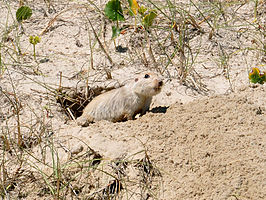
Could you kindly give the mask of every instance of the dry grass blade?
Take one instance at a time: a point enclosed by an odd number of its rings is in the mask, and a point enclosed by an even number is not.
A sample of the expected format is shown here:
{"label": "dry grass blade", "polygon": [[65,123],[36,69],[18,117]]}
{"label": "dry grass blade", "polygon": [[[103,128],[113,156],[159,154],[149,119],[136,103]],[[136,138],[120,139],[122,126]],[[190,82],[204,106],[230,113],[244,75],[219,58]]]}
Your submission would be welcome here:
{"label": "dry grass blade", "polygon": [[112,59],[105,49],[96,32],[89,18],[87,18],[88,21],[92,29],[94,36],[97,40],[100,46],[100,47],[105,54],[111,65],[114,66],[114,63]]}
{"label": "dry grass blade", "polygon": [[84,6],[76,5],[75,6],[68,8],[62,11],[57,14],[50,20],[45,28],[41,31],[39,35],[41,36],[47,32],[51,26],[52,26],[59,16],[66,12],[67,12],[73,9],[84,8]]}

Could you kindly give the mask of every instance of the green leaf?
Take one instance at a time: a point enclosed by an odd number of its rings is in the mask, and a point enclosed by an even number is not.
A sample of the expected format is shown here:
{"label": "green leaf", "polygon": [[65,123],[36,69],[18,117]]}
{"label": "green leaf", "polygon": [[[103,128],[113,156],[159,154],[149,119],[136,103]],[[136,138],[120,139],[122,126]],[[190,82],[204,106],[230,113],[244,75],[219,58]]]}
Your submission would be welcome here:
{"label": "green leaf", "polygon": [[151,26],[152,26],[153,20],[156,18],[157,14],[154,10],[152,10],[148,13],[150,14],[145,15],[145,17],[144,17],[142,22],[143,22],[144,27],[147,29]]}
{"label": "green leaf", "polygon": [[112,26],[112,39],[118,36],[119,36],[119,35],[121,31],[121,29],[115,26]]}
{"label": "green leaf", "polygon": [[16,14],[16,18],[18,22],[20,22],[24,20],[29,19],[32,15],[32,9],[26,6],[22,6],[17,10]]}
{"label": "green leaf", "polygon": [[123,14],[122,7],[121,9],[121,4],[119,0],[110,0],[106,5],[104,11],[106,16],[113,21],[123,21],[125,20]]}
{"label": "green leaf", "polygon": [[249,74],[249,76],[250,82],[255,83],[264,84],[264,83],[266,80],[266,74],[265,72],[261,73],[260,74],[260,70],[257,68],[252,68],[252,70]]}

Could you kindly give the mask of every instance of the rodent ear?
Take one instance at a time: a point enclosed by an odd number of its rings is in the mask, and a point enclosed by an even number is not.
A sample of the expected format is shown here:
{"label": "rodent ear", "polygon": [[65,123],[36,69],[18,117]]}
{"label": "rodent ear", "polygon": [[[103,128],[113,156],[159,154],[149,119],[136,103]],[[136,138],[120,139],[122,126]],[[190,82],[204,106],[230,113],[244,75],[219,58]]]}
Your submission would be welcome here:
{"label": "rodent ear", "polygon": [[135,82],[136,82],[140,79],[137,78],[135,78]]}

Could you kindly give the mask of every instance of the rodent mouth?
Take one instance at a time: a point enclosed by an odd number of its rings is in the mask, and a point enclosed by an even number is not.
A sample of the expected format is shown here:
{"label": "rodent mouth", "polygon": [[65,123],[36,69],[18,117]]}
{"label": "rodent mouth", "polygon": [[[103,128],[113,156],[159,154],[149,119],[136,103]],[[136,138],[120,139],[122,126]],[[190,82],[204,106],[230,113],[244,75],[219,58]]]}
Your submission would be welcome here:
{"label": "rodent mouth", "polygon": [[160,92],[162,88],[162,84],[158,84],[158,86],[154,87],[154,89],[156,92]]}
{"label": "rodent mouth", "polygon": [[161,87],[156,87],[153,89],[157,92],[161,91]]}
{"label": "rodent mouth", "polygon": [[163,85],[163,81],[159,81],[157,87],[154,88],[154,90],[159,92],[161,89]]}

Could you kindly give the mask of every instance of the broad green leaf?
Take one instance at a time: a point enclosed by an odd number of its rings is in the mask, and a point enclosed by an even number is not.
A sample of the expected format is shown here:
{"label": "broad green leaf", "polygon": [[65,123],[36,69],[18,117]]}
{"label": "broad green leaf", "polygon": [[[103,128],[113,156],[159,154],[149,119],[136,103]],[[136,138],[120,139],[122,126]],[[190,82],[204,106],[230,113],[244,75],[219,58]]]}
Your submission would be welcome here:
{"label": "broad green leaf", "polygon": [[153,21],[156,17],[157,15],[155,11],[153,10],[152,10],[146,15],[145,16],[143,19],[143,24],[145,28],[150,28],[148,27],[152,26]]}
{"label": "broad green leaf", "polygon": [[116,37],[120,34],[121,30],[121,29],[115,26],[112,26],[112,39]]}
{"label": "broad green leaf", "polygon": [[139,8],[140,8],[136,0],[128,0],[130,8],[130,11],[135,15],[136,15]]}
{"label": "broad green leaf", "polygon": [[122,7],[121,9],[121,4],[119,0],[110,0],[106,5],[104,11],[106,16],[113,21],[123,21],[125,20],[123,14]]}
{"label": "broad green leaf", "polygon": [[24,20],[29,19],[32,15],[32,9],[26,6],[22,6],[17,10],[16,14],[16,18],[18,22],[20,22]]}
{"label": "broad green leaf", "polygon": [[249,74],[249,76],[250,82],[255,83],[257,83],[264,84],[264,83],[266,80],[266,74],[265,72],[261,73],[260,74],[260,70],[257,68],[252,68],[252,70]]}

